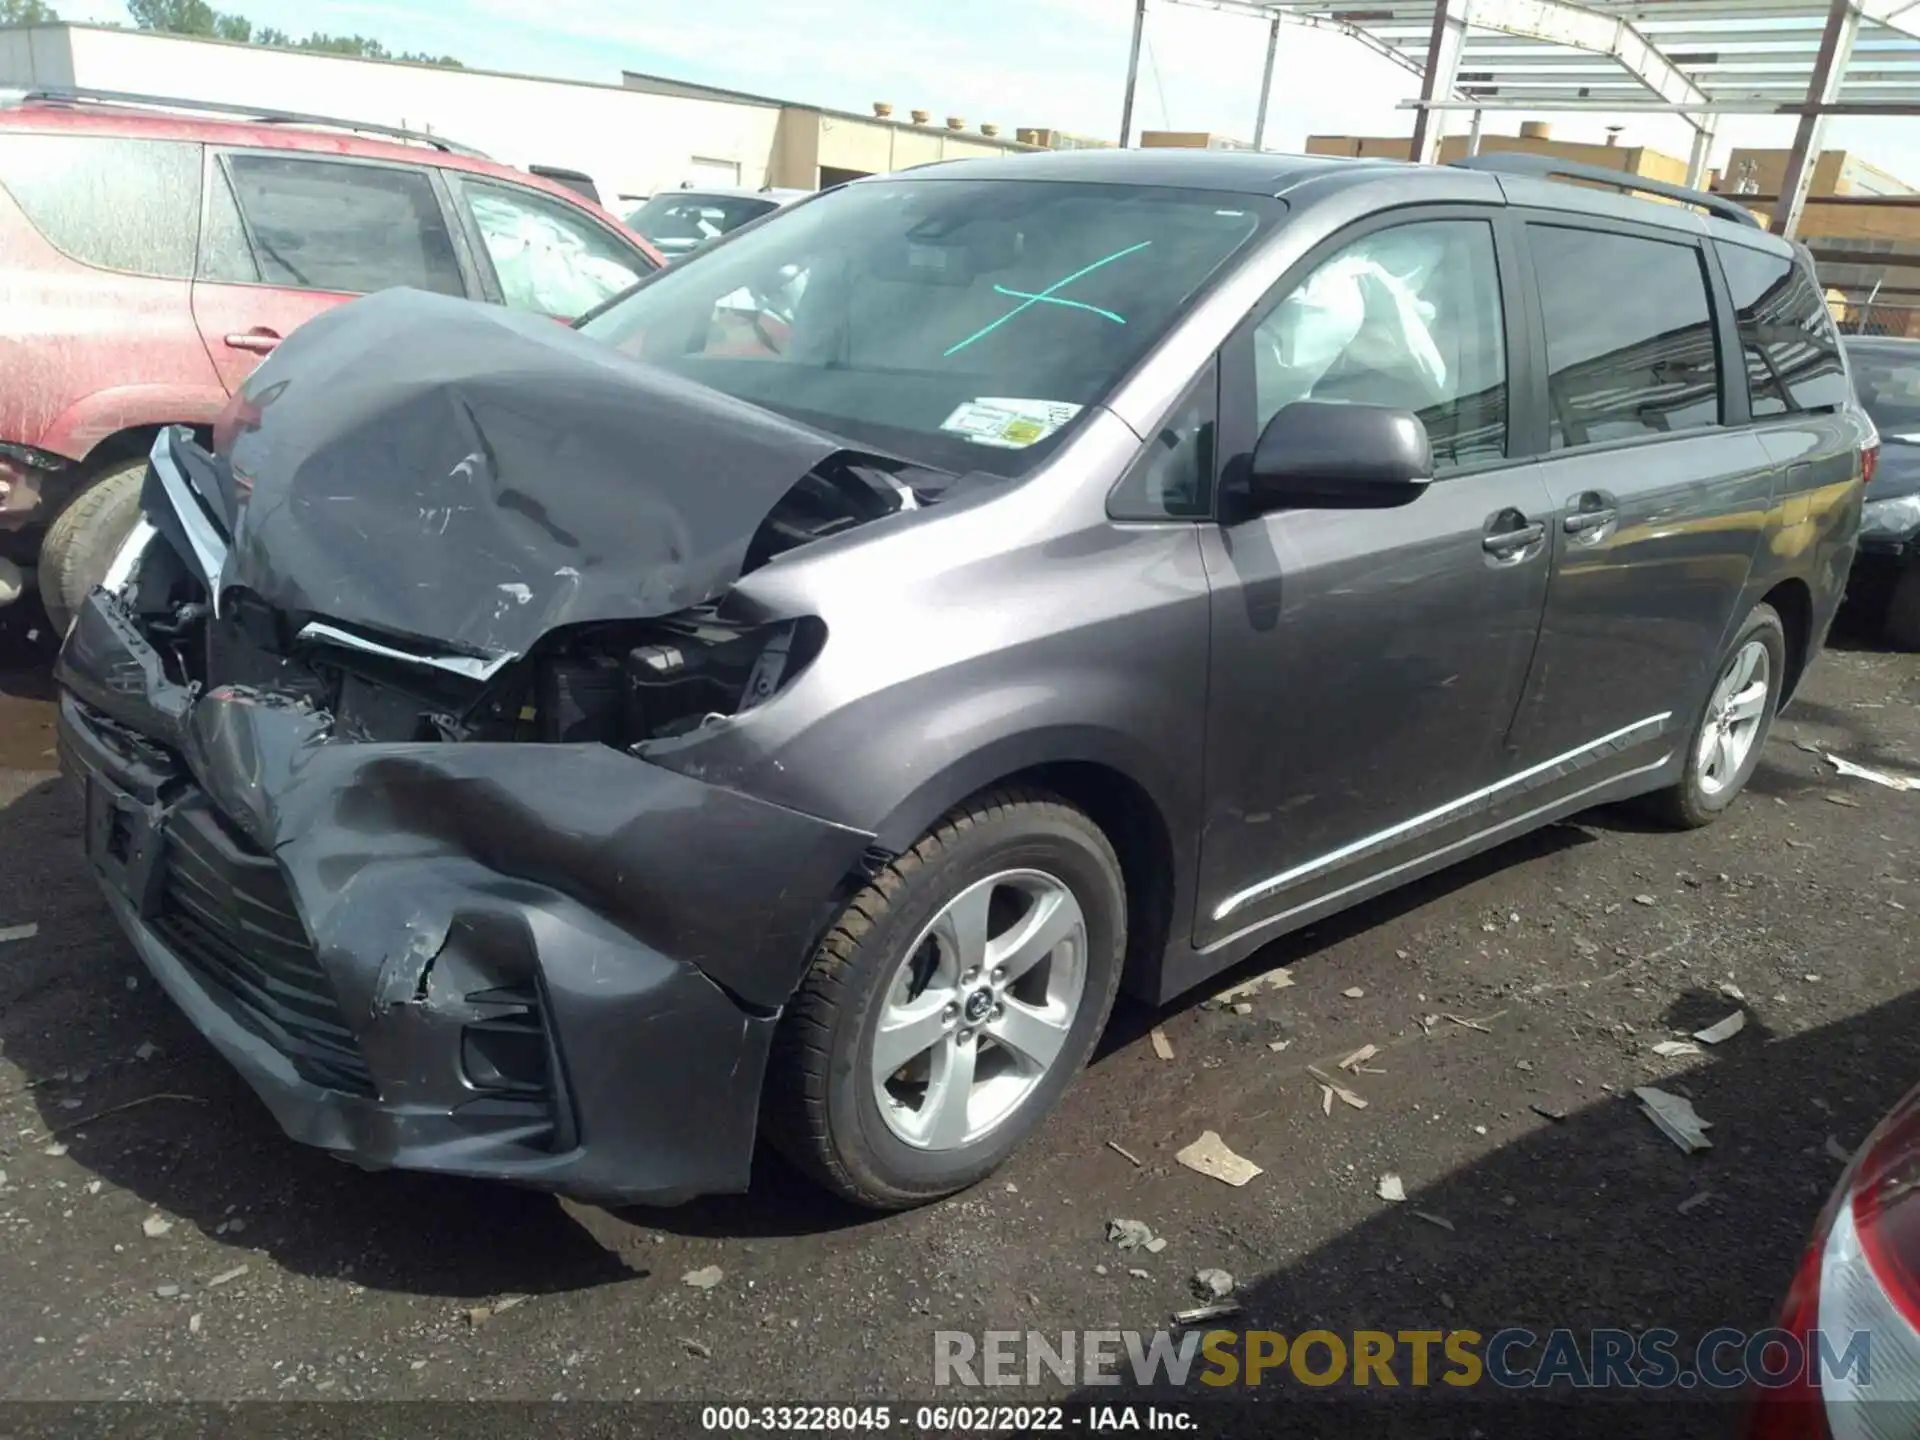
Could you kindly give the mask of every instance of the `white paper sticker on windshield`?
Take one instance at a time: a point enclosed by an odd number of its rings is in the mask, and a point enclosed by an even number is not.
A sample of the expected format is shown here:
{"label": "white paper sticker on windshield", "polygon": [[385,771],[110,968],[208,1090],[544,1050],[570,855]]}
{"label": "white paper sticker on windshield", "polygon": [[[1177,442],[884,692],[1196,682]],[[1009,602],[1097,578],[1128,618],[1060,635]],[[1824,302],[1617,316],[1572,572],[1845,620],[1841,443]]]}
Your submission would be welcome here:
{"label": "white paper sticker on windshield", "polygon": [[1074,418],[1083,407],[1076,404],[1019,398],[983,397],[960,404],[942,424],[941,430],[961,436],[974,443],[1005,448],[1026,448],[1050,436]]}

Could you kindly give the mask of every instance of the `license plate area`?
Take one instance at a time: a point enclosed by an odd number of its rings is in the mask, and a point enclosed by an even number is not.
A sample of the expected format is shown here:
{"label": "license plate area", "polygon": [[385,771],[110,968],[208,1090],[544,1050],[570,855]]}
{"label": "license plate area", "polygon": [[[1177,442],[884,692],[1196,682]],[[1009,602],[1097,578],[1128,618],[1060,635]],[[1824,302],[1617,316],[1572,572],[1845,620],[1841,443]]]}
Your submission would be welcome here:
{"label": "license plate area", "polygon": [[150,916],[157,912],[161,885],[163,840],[158,822],[158,812],[98,773],[87,776],[87,827],[86,848],[89,861],[115,889],[132,901],[142,916]]}

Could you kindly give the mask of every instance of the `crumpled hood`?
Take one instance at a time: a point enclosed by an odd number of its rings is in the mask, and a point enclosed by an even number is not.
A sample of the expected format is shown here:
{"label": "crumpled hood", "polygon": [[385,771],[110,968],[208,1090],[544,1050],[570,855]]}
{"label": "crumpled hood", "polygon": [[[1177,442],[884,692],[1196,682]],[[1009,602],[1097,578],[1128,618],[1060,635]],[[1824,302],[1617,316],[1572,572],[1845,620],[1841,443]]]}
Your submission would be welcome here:
{"label": "crumpled hood", "polygon": [[548,319],[403,289],[355,301],[305,323],[253,374],[221,427],[241,503],[220,585],[247,587],[270,604],[490,657],[519,654],[558,625],[601,619],[654,617],[715,598],[737,579],[753,534],[783,494],[842,445],[827,435],[649,367]]}

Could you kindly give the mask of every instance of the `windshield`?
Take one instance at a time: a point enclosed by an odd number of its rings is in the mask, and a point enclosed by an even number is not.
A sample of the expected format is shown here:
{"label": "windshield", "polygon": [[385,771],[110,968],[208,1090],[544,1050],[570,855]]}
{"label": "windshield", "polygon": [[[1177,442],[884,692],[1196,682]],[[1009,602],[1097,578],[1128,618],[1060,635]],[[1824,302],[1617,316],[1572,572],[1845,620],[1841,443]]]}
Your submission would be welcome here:
{"label": "windshield", "polygon": [[1912,436],[1920,439],[1920,346],[1913,355],[1863,347],[1850,347],[1849,360],[1858,396],[1883,437],[1901,439]]}
{"label": "windshield", "polygon": [[627,214],[627,225],[664,249],[683,249],[702,244],[740,226],[777,206],[777,202],[765,198],[716,196],[671,191],[654,197]]}
{"label": "windshield", "polygon": [[1285,210],[1281,202],[1248,195],[1068,182],[922,180],[862,181],[801,204],[680,267],[661,272],[581,327],[648,363],[879,450],[942,469],[1018,475],[1035,465],[1085,407],[1098,404],[1168,328],[1210,276]]}

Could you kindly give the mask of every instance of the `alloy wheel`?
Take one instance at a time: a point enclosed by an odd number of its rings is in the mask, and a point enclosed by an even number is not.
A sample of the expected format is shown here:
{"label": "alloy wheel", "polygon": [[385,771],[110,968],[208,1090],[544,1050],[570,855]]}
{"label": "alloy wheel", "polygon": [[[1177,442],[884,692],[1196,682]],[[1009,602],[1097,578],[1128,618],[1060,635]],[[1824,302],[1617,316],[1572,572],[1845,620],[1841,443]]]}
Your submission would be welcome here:
{"label": "alloy wheel", "polygon": [[1087,925],[1079,902],[1065,882],[1040,870],[1007,870],[972,884],[948,902],[918,936],[887,987],[873,1043],[871,1077],[879,1112],[894,1135],[915,1148],[944,1152],[977,1142],[1005,1122],[1049,1073],[1064,1048],[1078,1012],[1087,977]]}

